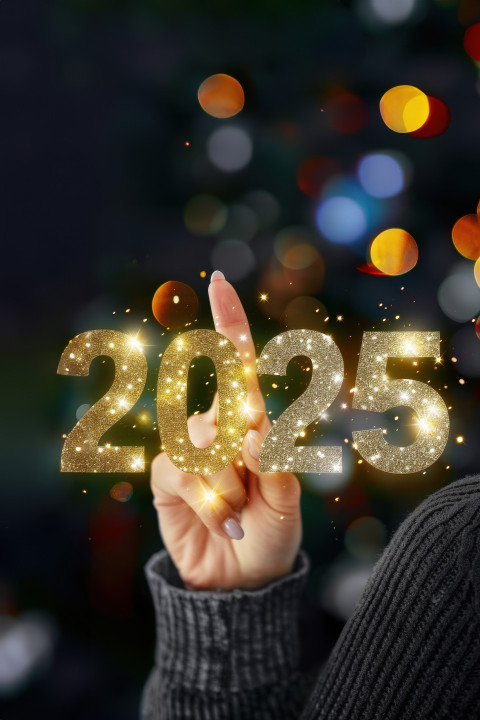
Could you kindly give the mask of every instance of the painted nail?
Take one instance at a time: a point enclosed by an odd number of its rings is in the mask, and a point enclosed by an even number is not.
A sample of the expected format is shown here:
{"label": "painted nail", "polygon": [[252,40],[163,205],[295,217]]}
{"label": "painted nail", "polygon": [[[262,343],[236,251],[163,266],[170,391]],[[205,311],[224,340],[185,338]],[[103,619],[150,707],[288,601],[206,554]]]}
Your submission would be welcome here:
{"label": "painted nail", "polygon": [[244,532],[240,524],[235,518],[229,518],[223,522],[222,526],[224,530],[232,539],[241,540],[244,536]]}
{"label": "painted nail", "polygon": [[219,270],[215,270],[212,274],[210,280],[210,282],[212,282],[216,280],[225,280],[225,275]]}
{"label": "painted nail", "polygon": [[248,441],[249,449],[250,453],[254,459],[259,459],[260,448],[262,443],[262,436],[258,431],[254,430],[248,430]]}

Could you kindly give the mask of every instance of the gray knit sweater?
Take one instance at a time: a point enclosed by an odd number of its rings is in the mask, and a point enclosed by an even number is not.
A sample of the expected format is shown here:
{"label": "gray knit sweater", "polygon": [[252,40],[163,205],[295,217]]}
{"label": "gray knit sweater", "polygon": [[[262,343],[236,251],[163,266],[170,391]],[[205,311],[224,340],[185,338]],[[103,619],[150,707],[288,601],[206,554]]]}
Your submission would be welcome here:
{"label": "gray knit sweater", "polygon": [[281,720],[300,717],[304,720],[480,720],[480,476],[473,476],[452,484],[429,497],[402,523],[377,563],[360,600],[323,669],[311,696],[306,698],[306,685],[298,670],[297,610],[309,562],[301,552],[292,573],[259,591],[195,592],[187,591],[165,552],[154,555],[145,569],[156,609],[157,627],[156,663],[145,689],[142,704],[142,720]]}

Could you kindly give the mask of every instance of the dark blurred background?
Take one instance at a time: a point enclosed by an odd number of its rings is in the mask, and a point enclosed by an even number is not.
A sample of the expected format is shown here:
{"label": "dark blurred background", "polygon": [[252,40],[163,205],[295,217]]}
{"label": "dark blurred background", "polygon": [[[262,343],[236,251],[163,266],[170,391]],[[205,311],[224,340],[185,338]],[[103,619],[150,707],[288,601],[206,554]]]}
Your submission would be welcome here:
{"label": "dark blurred background", "polygon": [[[206,291],[212,269],[219,268],[234,282],[247,309],[258,348],[286,328],[307,327],[331,333],[344,355],[346,378],[339,396],[315,430],[320,442],[343,445],[343,473],[303,476],[304,544],[314,562],[301,624],[305,638],[304,666],[313,672],[331,648],[382,548],[406,514],[428,494],[478,468],[480,346],[473,322],[480,311],[480,293],[473,276],[473,263],[456,252],[450,234],[459,217],[475,212],[480,193],[480,67],[462,48],[465,29],[479,20],[479,3],[472,0],[329,0],[286,2],[174,2],[142,0],[2,0],[0,7],[0,163],[2,263],[2,468],[0,489],[0,711],[3,719],[55,718],[121,720],[137,716],[140,693],[153,660],[155,622],[142,565],[161,545],[146,472],[126,475],[60,473],[62,437],[111,383],[112,367],[96,359],[89,378],[62,377],[55,372],[68,339],[87,330],[105,327],[139,335],[149,362],[148,384],[137,406],[109,433],[113,443],[146,445],[147,466],[159,448],[154,397],[160,355],[176,333],[157,324],[151,312],[152,294],[167,280],[183,281],[194,289],[201,303],[195,327],[212,327]],[[396,476],[371,468],[352,448],[351,430],[372,427],[372,417],[350,409],[362,332],[373,330],[440,330],[443,360],[398,361],[391,369],[396,376],[421,379],[440,391],[450,409],[450,437],[442,457],[424,472]],[[382,121],[378,101],[390,87],[409,83],[447,103],[452,119],[446,132],[426,140],[390,131]],[[409,273],[395,277],[375,275],[367,264],[370,240],[389,226],[404,228],[417,240],[419,261]],[[234,76],[245,90],[245,108],[229,120],[204,113],[196,97],[201,82],[217,72]],[[272,392],[272,378],[261,379],[274,418],[302,391],[301,360],[289,365],[290,391]],[[409,437],[409,410],[397,408],[381,420],[397,444]],[[193,391],[197,403],[206,407],[211,396],[199,374]]]}

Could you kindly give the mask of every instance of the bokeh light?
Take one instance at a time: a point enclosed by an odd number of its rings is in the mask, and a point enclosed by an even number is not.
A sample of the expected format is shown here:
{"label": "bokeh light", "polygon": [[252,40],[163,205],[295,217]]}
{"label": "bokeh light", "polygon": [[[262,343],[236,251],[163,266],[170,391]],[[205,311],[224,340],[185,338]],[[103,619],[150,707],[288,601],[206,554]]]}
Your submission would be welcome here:
{"label": "bokeh light", "polygon": [[223,227],[227,218],[227,210],[225,206],[217,197],[207,194],[200,194],[191,198],[185,207],[184,216],[185,225],[191,232],[197,235],[204,236],[214,234],[220,231]]}
{"label": "bokeh light", "polygon": [[455,2],[458,6],[458,19],[460,23],[464,26],[468,25],[474,21],[478,20],[478,15],[479,11],[478,4],[478,0],[459,0],[461,1],[455,0]]}
{"label": "bokeh light", "polygon": [[344,196],[338,196],[325,199],[317,209],[315,218],[317,226],[320,231],[328,240],[338,243],[349,243],[354,242],[363,236],[367,229],[367,220],[365,212],[361,204],[352,198]]}
{"label": "bokeh light", "polygon": [[406,182],[405,163],[391,153],[373,153],[362,158],[358,166],[357,173],[360,182],[362,186],[372,197],[380,199],[392,197],[399,193],[404,189]]}
{"label": "bokeh light", "polygon": [[387,533],[384,523],[376,517],[367,516],[355,519],[348,527],[345,532],[344,539],[344,544],[352,557],[364,561],[375,561],[380,555],[385,545]]}
{"label": "bokeh light", "polygon": [[325,319],[328,315],[326,308],[318,299],[310,296],[299,296],[290,301],[287,305],[281,319],[286,330],[302,328],[321,331],[325,331]]}
{"label": "bokeh light", "polygon": [[282,316],[288,303],[294,298],[303,295],[315,295],[320,291],[323,285],[325,270],[325,264],[323,258],[318,254],[317,259],[310,265],[304,268],[296,269],[285,267],[277,258],[273,257],[260,279],[258,287],[258,296],[265,295],[267,299],[259,304],[261,310],[268,316],[278,319]]}
{"label": "bokeh light", "polygon": [[370,0],[370,5],[377,18],[386,24],[395,25],[403,22],[411,16],[416,4],[416,0]]}
{"label": "bokeh light", "polygon": [[128,482],[121,481],[115,484],[110,490],[110,495],[113,499],[123,503],[124,502],[128,502],[131,498],[133,494],[133,489],[132,485]]}
{"label": "bokeh light", "polygon": [[320,192],[325,182],[339,172],[339,167],[336,161],[332,158],[328,156],[312,156],[304,159],[297,168],[296,178],[299,189],[305,194],[311,197],[316,197]]}
{"label": "bokeh light", "polygon": [[169,329],[181,329],[192,324],[198,318],[199,302],[197,295],[193,289],[188,285],[179,281],[167,281],[160,286],[156,291],[153,297],[152,304],[152,311],[155,318],[159,324]]}
{"label": "bokeh light", "polygon": [[374,275],[380,275],[382,276],[386,274],[377,269],[371,262],[366,262],[361,265],[356,267],[357,270],[365,274]]}
{"label": "bokeh light", "polygon": [[235,204],[228,207],[228,213],[226,222],[221,232],[222,238],[233,238],[247,242],[251,241],[257,232],[259,224],[257,216],[253,209],[247,205],[239,204]]}
{"label": "bokeh light", "polygon": [[271,228],[278,220],[281,212],[279,203],[276,197],[269,192],[264,190],[253,190],[246,194],[243,201],[253,210],[257,218],[259,224],[259,228],[263,230]]}
{"label": "bokeh light", "polygon": [[470,263],[461,263],[453,269],[452,273],[441,284],[438,290],[437,296],[439,304],[443,312],[450,318],[458,322],[466,322],[477,316],[480,310],[480,289],[477,284],[472,272],[472,268]]}
{"label": "bokeh light", "polygon": [[475,324],[475,331],[478,338],[479,340],[480,338],[480,316],[478,317],[477,318]]}
{"label": "bokeh light", "polygon": [[213,249],[211,257],[211,265],[224,273],[227,279],[233,281],[240,280],[248,276],[255,266],[255,257],[250,247],[240,240],[231,239],[220,242]]}
{"label": "bokeh light", "polygon": [[323,608],[342,621],[348,620],[359,600],[372,571],[372,565],[351,560],[350,562],[340,561],[331,567],[324,581],[325,585],[321,593],[321,601]]}
{"label": "bokeh light", "polygon": [[427,95],[416,87],[409,85],[399,85],[388,90],[382,97],[380,101],[380,112],[383,120],[388,128],[398,133],[410,133],[415,131],[422,127],[429,117],[430,108]]}
{"label": "bokeh light", "polygon": [[76,411],[76,419],[79,420],[84,416],[86,412],[90,409],[91,405],[87,403],[84,403],[79,406]]}
{"label": "bokeh light", "polygon": [[204,80],[200,86],[198,92],[198,100],[203,110],[211,116],[222,119],[231,117],[237,114],[243,109],[245,100],[244,92],[242,87],[238,80],[227,74],[215,74]]}
{"label": "bokeh light", "polygon": [[38,681],[46,671],[50,671],[59,630],[53,619],[49,616],[40,612],[28,612],[16,617],[0,614],[0,698],[4,701],[10,700],[15,696],[22,694],[32,681]]}
{"label": "bokeh light", "polygon": [[448,127],[450,123],[450,110],[444,101],[438,98],[428,95],[429,111],[428,117],[423,125],[417,130],[410,133],[413,138],[424,139],[434,137],[443,133]]}
{"label": "bokeh light", "polygon": [[455,224],[452,229],[452,240],[458,252],[465,257],[472,260],[477,260],[480,256],[480,220],[478,214],[469,214],[460,218]]}
{"label": "bokeh light", "polygon": [[275,239],[274,244],[275,254],[279,261],[287,268],[298,270],[308,267],[314,263],[320,255],[317,249],[313,245],[313,239],[310,233],[307,229],[300,226],[291,226],[278,233]]}
{"label": "bokeh light", "polygon": [[478,286],[480,287],[480,256],[476,261],[474,265],[474,276]]}
{"label": "bokeh light", "polygon": [[233,126],[227,126],[215,130],[210,136],[207,143],[207,152],[210,162],[218,169],[224,172],[233,172],[241,170],[249,164],[253,151],[252,141],[246,131],[239,127]]}
{"label": "bokeh light", "polygon": [[330,126],[335,130],[343,134],[354,134],[360,132],[366,125],[368,121],[368,117],[366,105],[360,96],[343,88],[335,88],[329,92],[326,104],[326,119]]}
{"label": "bokeh light", "polygon": [[480,61],[480,23],[475,23],[466,30],[464,37],[464,48],[471,58],[477,61]]}
{"label": "bokeh light", "polygon": [[411,270],[416,265],[418,258],[418,248],[415,240],[409,233],[402,229],[398,228],[389,228],[375,237],[370,247],[370,253],[371,261],[375,267],[385,274],[394,276],[403,274]]}

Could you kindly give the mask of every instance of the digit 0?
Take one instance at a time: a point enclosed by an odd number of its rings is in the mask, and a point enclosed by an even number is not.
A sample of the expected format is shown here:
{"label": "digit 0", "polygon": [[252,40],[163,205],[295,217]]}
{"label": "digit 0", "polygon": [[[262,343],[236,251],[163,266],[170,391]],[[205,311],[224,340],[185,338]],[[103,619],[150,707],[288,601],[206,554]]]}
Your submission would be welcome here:
{"label": "digit 0", "polygon": [[[192,330],[184,333],[169,344],[163,356],[159,371],[157,394],[157,420],[163,448],[173,463],[184,472],[203,475],[211,475],[224,469],[240,451],[247,425],[247,389],[244,365],[236,348],[226,337],[212,330]],[[219,407],[217,433],[213,442],[207,448],[198,448],[190,440],[187,423],[187,391],[189,370],[192,359],[204,355],[211,357],[217,370],[218,403]]]}

